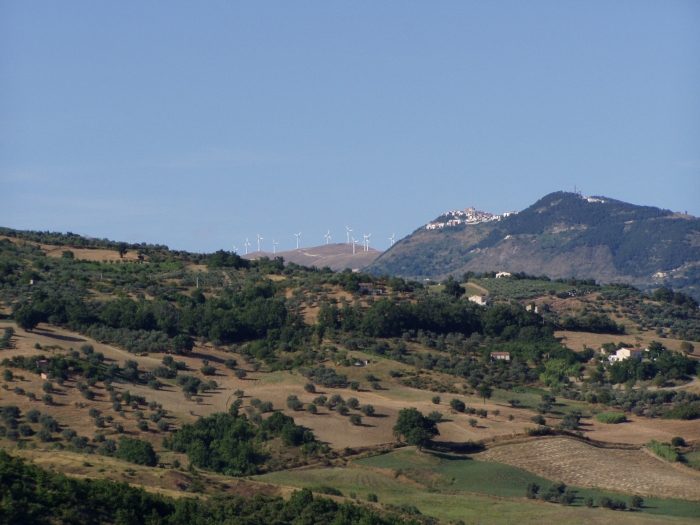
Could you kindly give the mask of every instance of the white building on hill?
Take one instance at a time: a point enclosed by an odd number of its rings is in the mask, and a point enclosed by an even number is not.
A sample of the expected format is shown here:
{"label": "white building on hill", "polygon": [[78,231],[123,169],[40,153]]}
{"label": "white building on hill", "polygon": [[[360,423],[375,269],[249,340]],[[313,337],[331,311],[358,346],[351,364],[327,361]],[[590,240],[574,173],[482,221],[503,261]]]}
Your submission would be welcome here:
{"label": "white building on hill", "polygon": [[631,358],[640,358],[643,356],[643,352],[647,352],[649,351],[646,349],[626,348],[622,348],[617,350],[615,354],[608,357],[609,362],[615,362],[620,361]]}
{"label": "white building on hill", "polygon": [[469,297],[469,301],[474,302],[479,305],[486,306],[490,304],[491,303],[490,299],[486,296],[485,296],[474,295]]}

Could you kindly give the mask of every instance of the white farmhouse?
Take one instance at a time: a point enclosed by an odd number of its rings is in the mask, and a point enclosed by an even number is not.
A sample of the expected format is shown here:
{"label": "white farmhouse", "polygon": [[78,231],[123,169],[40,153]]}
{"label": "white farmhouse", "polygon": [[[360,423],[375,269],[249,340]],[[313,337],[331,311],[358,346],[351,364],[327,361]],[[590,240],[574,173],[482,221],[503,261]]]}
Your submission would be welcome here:
{"label": "white farmhouse", "polygon": [[608,357],[609,362],[615,362],[620,361],[631,358],[638,358],[642,357],[643,353],[649,351],[646,349],[626,348],[622,348],[617,350],[615,354]]}
{"label": "white farmhouse", "polygon": [[512,276],[510,272],[501,271],[503,272],[499,272],[496,274],[496,278],[508,277]]}
{"label": "white farmhouse", "polygon": [[489,298],[486,296],[474,295],[469,297],[469,301],[474,302],[479,305],[486,306],[490,304],[491,302]]}

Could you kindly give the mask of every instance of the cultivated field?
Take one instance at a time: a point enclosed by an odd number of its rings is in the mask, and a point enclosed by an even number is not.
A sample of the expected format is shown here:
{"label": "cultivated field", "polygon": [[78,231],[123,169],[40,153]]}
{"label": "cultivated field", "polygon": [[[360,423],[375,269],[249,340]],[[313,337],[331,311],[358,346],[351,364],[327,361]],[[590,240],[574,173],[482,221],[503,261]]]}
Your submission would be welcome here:
{"label": "cultivated field", "polygon": [[673,465],[642,450],[621,450],[597,448],[572,439],[554,438],[496,447],[472,456],[476,459],[484,461],[492,461],[521,468],[536,475],[578,486],[628,492],[648,496],[700,500],[700,473],[685,467]]}

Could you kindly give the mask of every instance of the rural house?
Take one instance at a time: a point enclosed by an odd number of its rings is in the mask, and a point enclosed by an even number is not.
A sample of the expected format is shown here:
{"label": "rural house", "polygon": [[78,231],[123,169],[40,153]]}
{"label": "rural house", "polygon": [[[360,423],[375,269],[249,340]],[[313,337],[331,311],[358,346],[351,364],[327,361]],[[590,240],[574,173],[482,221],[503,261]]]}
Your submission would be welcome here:
{"label": "rural house", "polygon": [[608,360],[611,362],[621,361],[630,358],[641,358],[644,351],[649,351],[646,349],[626,348],[622,348],[617,350],[615,354],[608,357]]}
{"label": "rural house", "polygon": [[501,360],[510,361],[510,353],[508,352],[491,352],[490,356],[492,361],[496,361]]}
{"label": "rural house", "polygon": [[490,300],[488,297],[484,296],[475,295],[469,297],[469,301],[474,302],[480,305],[485,306],[490,304]]}

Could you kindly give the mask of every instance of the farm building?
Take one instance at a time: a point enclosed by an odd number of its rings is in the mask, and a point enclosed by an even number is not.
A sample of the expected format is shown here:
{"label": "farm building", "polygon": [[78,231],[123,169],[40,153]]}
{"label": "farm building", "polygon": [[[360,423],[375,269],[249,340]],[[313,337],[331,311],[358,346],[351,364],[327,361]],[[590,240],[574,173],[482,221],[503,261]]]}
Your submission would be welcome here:
{"label": "farm building", "polygon": [[484,296],[475,295],[469,297],[469,301],[474,302],[480,305],[485,306],[490,304],[490,300],[488,297]]}
{"label": "farm building", "polygon": [[491,352],[490,356],[492,361],[496,361],[501,360],[510,361],[510,353],[508,352]]}
{"label": "farm building", "polygon": [[622,348],[617,350],[615,354],[608,357],[608,360],[611,362],[621,361],[630,358],[638,358],[642,357],[643,353],[649,350],[645,349],[627,348]]}
{"label": "farm building", "polygon": [[496,273],[496,278],[510,277],[512,273],[503,271],[501,272]]}

